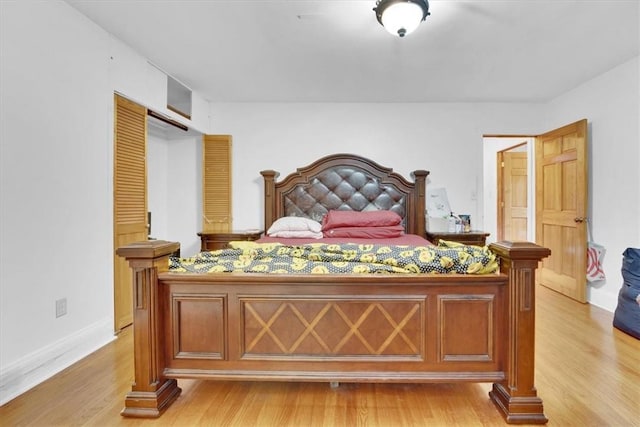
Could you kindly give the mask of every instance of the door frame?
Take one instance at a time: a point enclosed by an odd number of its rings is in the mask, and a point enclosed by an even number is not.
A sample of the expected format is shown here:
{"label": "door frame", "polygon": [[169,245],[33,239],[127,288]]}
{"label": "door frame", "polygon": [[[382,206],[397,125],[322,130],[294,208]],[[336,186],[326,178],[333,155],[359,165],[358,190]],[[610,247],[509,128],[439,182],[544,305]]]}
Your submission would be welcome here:
{"label": "door frame", "polygon": [[[498,223],[497,222],[497,211],[494,217],[487,213],[493,209],[497,209],[497,176],[491,174],[496,174],[497,168],[497,147],[508,148],[508,138],[528,138],[528,168],[530,172],[528,179],[528,186],[529,190],[527,216],[529,220],[527,237],[529,241],[544,245],[538,237],[538,209],[536,205],[537,192],[536,161],[537,154],[536,149],[540,138],[555,133],[574,128],[584,127],[585,150],[588,154],[589,135],[588,131],[589,125],[587,119],[582,120],[534,135],[483,135],[484,145],[483,149],[484,201],[484,230],[495,235],[489,241],[496,241]],[[588,156],[583,160],[587,166],[585,182],[585,208],[584,215],[577,215],[588,219],[590,212],[589,190],[588,186],[589,176],[588,166],[589,162]],[[582,302],[589,302],[588,291],[586,288],[583,299],[582,294],[577,296],[566,295]],[[542,269],[538,269],[537,283],[540,283]],[[585,264],[585,280],[586,285],[586,262]],[[584,251],[586,257],[586,244]],[[549,262],[548,258],[545,262]]]}
{"label": "door frame", "polygon": [[498,232],[500,224],[498,222],[498,153],[519,145],[526,144],[528,160],[527,199],[527,215],[528,219],[527,234],[527,240],[535,242],[535,203],[534,144],[535,136],[531,135],[483,135],[483,231],[490,233],[486,243],[498,241]]}

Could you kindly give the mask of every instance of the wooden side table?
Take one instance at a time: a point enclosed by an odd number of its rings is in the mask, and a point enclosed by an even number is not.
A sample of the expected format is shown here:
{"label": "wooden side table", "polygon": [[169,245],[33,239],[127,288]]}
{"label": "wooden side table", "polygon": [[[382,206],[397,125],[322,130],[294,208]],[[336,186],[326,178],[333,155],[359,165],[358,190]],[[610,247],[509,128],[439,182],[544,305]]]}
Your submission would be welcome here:
{"label": "wooden side table", "polygon": [[238,230],[240,231],[222,232],[201,232],[197,233],[201,240],[201,251],[208,251],[226,248],[229,242],[234,241],[254,241],[260,238],[263,232],[262,230]]}
{"label": "wooden side table", "polygon": [[428,240],[437,245],[440,240],[453,241],[468,245],[484,246],[486,243],[486,239],[490,234],[483,231],[476,230],[472,230],[468,232],[435,232],[427,231],[426,236]]}

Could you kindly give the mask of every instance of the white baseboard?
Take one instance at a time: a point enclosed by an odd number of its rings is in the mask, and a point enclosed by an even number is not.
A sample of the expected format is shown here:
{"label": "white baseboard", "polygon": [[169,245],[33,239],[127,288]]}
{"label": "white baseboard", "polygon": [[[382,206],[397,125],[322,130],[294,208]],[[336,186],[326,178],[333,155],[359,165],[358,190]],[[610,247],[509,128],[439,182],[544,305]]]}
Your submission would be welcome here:
{"label": "white baseboard", "polygon": [[115,339],[112,318],[105,318],[64,338],[30,354],[17,361],[3,368],[0,372],[0,405],[3,405],[23,393],[44,381]]}
{"label": "white baseboard", "polygon": [[588,296],[588,302],[592,305],[596,306],[612,313],[614,313],[618,303],[618,293],[619,289],[614,293],[605,292],[601,290],[593,289],[589,289],[590,293]]}

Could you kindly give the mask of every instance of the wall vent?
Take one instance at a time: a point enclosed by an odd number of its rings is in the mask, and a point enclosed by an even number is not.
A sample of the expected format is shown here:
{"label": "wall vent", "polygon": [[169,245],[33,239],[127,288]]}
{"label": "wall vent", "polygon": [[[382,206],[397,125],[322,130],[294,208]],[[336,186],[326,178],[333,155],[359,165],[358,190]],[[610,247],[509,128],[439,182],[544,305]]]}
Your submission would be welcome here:
{"label": "wall vent", "polygon": [[187,87],[171,76],[167,75],[167,108],[172,111],[190,120],[191,120],[192,108],[192,91]]}

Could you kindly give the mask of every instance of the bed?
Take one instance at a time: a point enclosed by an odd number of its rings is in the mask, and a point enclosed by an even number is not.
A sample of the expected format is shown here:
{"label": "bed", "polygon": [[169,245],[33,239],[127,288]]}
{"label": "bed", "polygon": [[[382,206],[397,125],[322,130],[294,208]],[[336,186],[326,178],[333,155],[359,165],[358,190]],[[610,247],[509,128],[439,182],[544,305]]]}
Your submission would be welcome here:
{"label": "bed", "polygon": [[[549,255],[549,249],[527,242],[497,242],[488,247],[499,263],[499,271],[488,274],[379,274],[375,273],[279,274],[252,272],[193,273],[169,270],[169,256],[179,248],[179,243],[155,240],[135,243],[117,249],[117,253],[127,259],[133,272],[135,382],[125,398],[124,417],[158,417],[180,394],[177,378],[220,380],[321,381],[335,385],[344,382],[493,382],[489,396],[508,423],[547,423],[534,383],[535,271],[540,260]],[[281,217],[302,217],[318,220],[332,210],[390,210],[400,215],[405,233],[425,236],[425,206],[427,170],[413,171],[411,180],[371,160],[353,154],[337,154],[324,157],[277,181],[278,173],[272,170],[261,171],[264,181],[264,223],[266,231]]]}

